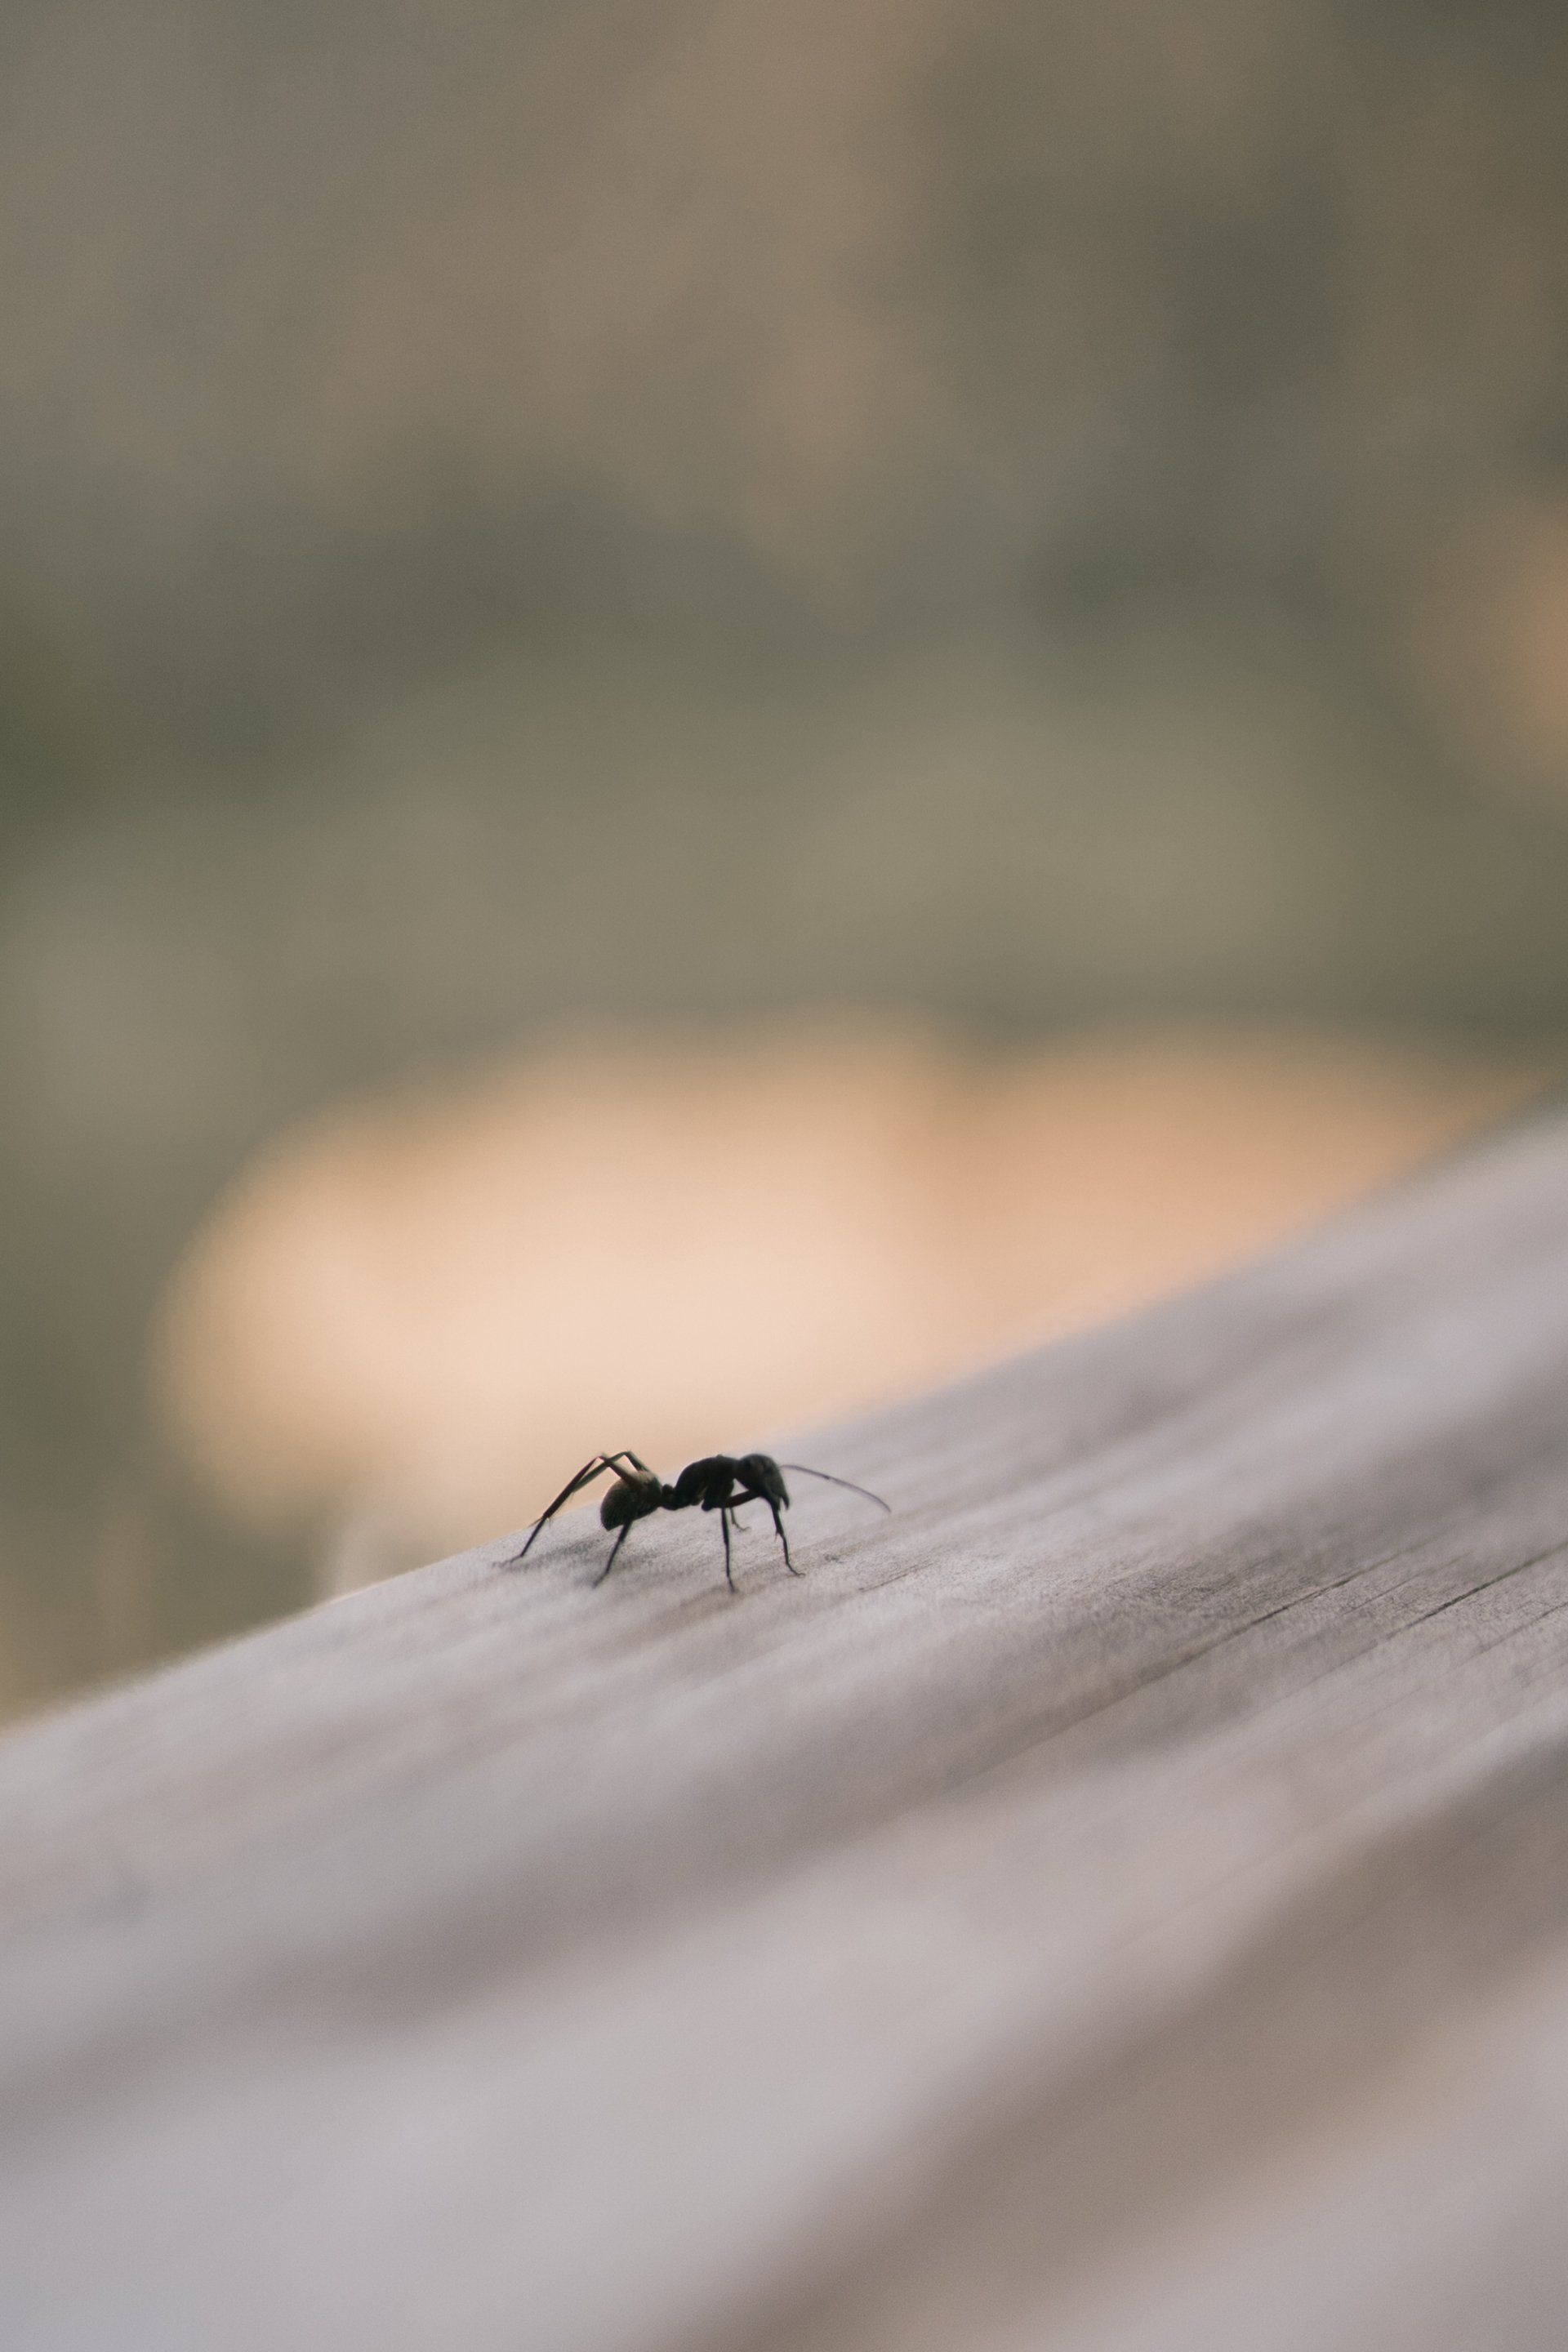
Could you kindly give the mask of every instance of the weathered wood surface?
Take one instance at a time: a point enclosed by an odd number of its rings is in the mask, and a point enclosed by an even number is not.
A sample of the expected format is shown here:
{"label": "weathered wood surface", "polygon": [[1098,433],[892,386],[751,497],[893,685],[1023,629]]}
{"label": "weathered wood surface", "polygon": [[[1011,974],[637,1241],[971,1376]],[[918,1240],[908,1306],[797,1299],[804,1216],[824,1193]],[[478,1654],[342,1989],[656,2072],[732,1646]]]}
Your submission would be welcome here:
{"label": "weathered wood surface", "polygon": [[759,1531],[742,1540],[742,1599],[722,1591],[713,1524],[670,1518],[638,1530],[610,1585],[587,1589],[603,1548],[593,1515],[563,1522],[518,1575],[482,1552],[444,1563],[24,1729],[0,1747],[0,2339],[33,2352],[994,2352],[1559,2346],[1568,2266],[1568,1122],[1528,1124],[1278,1258],[1192,1298],[821,1438],[810,1456],[887,1492],[894,1518],[807,1484],[794,1516],[806,1581],[784,1580]]}

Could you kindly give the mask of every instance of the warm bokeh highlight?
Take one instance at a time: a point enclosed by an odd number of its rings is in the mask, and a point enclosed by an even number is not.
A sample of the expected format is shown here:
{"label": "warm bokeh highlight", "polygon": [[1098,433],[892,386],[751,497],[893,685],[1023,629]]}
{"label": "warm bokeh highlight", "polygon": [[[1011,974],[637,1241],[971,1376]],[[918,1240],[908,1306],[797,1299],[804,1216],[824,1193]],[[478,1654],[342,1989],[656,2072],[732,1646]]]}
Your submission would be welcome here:
{"label": "warm bokeh highlight", "polygon": [[168,1294],[156,1343],[158,1393],[181,1451],[228,1507],[255,1525],[321,1524],[323,1582],[342,1586],[519,1524],[593,1451],[628,1444],[665,1465],[931,1381],[1199,1278],[1346,1202],[1522,1098],[1552,1075],[1541,1061],[1290,1036],[1092,1036],[1039,1050],[977,1053],[924,1032],[842,1025],[708,1041],[569,1042],[437,1091],[358,1104],[286,1138],[232,1189],[190,1251]]}

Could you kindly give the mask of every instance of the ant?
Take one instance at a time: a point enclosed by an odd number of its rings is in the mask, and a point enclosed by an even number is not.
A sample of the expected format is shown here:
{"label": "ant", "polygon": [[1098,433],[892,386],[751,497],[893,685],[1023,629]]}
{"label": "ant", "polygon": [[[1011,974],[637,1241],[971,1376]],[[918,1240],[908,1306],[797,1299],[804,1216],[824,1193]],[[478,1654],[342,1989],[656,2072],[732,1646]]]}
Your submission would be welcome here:
{"label": "ant", "polygon": [[635,1522],[660,1509],[675,1511],[699,1506],[706,1512],[720,1511],[726,1579],[731,1592],[736,1591],[731,1560],[731,1518],[744,1504],[759,1500],[768,1506],[790,1574],[800,1575],[792,1559],[780,1510],[791,1504],[783,1472],[790,1470],[843,1486],[890,1511],[883,1498],[847,1480],[800,1465],[783,1465],[763,1453],[737,1458],[720,1454],[690,1463],[669,1486],[629,1450],[595,1455],[564,1487],[533,1526],[522,1549],[501,1566],[519,1565],[543,1528],[577,1492],[608,1469],[616,1473],[616,1481],[603,1496],[599,1514],[603,1527],[620,1530],[603,1569],[593,1581],[595,1586],[606,1579]]}

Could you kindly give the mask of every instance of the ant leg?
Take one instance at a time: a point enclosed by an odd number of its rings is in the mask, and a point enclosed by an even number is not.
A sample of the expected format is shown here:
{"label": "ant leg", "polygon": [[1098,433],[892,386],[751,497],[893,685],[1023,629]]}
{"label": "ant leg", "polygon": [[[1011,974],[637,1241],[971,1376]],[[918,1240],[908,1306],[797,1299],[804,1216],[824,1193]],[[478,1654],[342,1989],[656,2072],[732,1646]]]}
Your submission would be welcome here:
{"label": "ant leg", "polygon": [[752,1486],[737,1498],[738,1504],[747,1504],[759,1500],[763,1501],[770,1509],[777,1536],[783,1549],[786,1566],[792,1576],[804,1577],[805,1571],[795,1567],[790,1553],[787,1536],[781,1516],[780,1506],[775,1498]]}
{"label": "ant leg", "polygon": [[583,1487],[612,1465],[616,1458],[600,1454],[594,1457],[581,1469],[547,1507],[534,1524],[525,1542],[519,1551],[501,1563],[502,1568],[520,1564],[544,1527],[563,1506]]}
{"label": "ant leg", "polygon": [[731,1593],[738,1591],[733,1579],[731,1559],[730,1514],[727,1507],[721,1507],[721,1529],[723,1538],[725,1575]]}
{"label": "ant leg", "polygon": [[776,1533],[783,1548],[786,1568],[793,1576],[803,1577],[805,1572],[795,1567],[791,1557],[787,1538],[777,1502],[771,1497],[765,1497],[769,1502]]}
{"label": "ant leg", "polygon": [[629,1524],[621,1528],[603,1569],[592,1581],[592,1587],[595,1588],[606,1579],[614,1565],[616,1558],[630,1531]]}

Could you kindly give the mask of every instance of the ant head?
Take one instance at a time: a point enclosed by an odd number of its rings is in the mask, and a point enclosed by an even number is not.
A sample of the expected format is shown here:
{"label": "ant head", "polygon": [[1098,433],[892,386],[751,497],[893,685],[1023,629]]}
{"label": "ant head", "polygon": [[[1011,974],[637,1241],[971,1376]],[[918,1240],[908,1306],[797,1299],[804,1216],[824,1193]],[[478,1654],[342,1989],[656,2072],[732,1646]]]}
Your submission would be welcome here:
{"label": "ant head", "polygon": [[773,1457],[759,1453],[742,1457],[737,1465],[740,1476],[763,1496],[787,1505],[789,1496],[779,1465]]}

